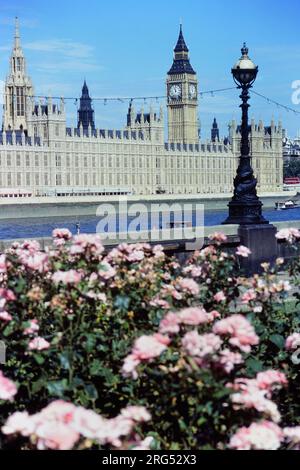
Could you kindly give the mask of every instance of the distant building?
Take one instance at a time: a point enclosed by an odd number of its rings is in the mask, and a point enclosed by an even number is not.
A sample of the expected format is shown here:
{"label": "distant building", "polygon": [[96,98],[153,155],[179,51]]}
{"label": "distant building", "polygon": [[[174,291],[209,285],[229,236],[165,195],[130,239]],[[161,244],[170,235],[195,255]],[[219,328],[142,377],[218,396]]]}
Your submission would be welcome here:
{"label": "distant building", "polygon": [[[103,194],[219,194],[231,192],[240,154],[241,129],[235,121],[231,121],[228,138],[224,142],[220,140],[218,125],[215,119],[210,140],[204,141],[199,138],[198,99],[198,81],[196,73],[190,62],[189,53],[181,26],[174,52],[173,63],[167,74],[166,85],[168,120],[168,142],[165,138],[164,109],[135,110],[132,101],[129,106],[126,122],[122,130],[96,128],[92,102],[86,82],[83,86],[76,127],[66,127],[66,112],[63,97],[57,102],[51,98],[35,100],[33,86],[26,70],[26,62],[21,46],[18,21],[16,21],[14,45],[10,61],[10,71],[5,84],[3,129],[0,133],[0,187],[5,194],[18,188],[24,194],[42,195]],[[282,125],[273,123],[266,128],[261,121],[257,124],[252,120],[250,128],[250,140],[252,161],[260,192],[282,191]]]}
{"label": "distant building", "polygon": [[215,117],[212,125],[211,134],[211,138],[212,142],[219,142],[220,140],[218,124],[217,123],[216,119]]}
{"label": "distant building", "polygon": [[82,95],[80,99],[80,107],[78,111],[78,129],[83,128],[83,131],[93,130],[94,132],[95,128],[94,115],[94,111],[92,107],[92,100],[89,95],[89,91],[87,85],[85,80],[82,90]]}
{"label": "distant building", "polygon": [[298,136],[298,137],[294,139],[290,139],[286,137],[284,137],[283,142],[283,158],[284,164],[288,164],[292,161],[300,160],[300,136]]}

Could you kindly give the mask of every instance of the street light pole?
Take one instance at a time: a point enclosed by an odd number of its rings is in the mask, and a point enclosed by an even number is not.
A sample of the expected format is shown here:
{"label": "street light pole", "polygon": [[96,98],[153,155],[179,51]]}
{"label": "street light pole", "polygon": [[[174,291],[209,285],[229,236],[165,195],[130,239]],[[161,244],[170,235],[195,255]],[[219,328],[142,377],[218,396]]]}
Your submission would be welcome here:
{"label": "street light pole", "polygon": [[232,200],[228,203],[229,211],[229,216],[222,224],[237,224],[241,225],[262,224],[268,224],[268,222],[262,215],[262,204],[257,195],[256,189],[257,181],[254,176],[251,164],[249,137],[248,110],[250,106],[248,102],[250,98],[249,90],[252,86],[256,78],[258,71],[258,67],[248,58],[248,49],[245,42],[241,50],[242,56],[232,70],[234,80],[238,87],[242,91],[240,97],[242,101],[241,107],[242,111],[241,136],[241,152],[236,176],[234,180],[234,194]]}

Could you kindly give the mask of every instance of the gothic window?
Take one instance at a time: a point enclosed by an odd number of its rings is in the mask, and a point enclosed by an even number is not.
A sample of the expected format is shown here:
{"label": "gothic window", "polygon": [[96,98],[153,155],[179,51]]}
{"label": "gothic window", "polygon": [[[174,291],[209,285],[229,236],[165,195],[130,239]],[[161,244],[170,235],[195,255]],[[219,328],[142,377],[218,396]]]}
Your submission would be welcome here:
{"label": "gothic window", "polygon": [[11,155],[9,154],[7,154],[7,167],[10,167],[11,165]]}
{"label": "gothic window", "polygon": [[86,172],[84,175],[84,186],[87,186],[88,184],[88,175]]}
{"label": "gothic window", "polygon": [[44,182],[45,186],[48,186],[49,182],[48,179],[48,175],[46,172],[44,175]]}
{"label": "gothic window", "polygon": [[21,58],[17,58],[17,71],[20,72],[22,71],[22,63]]}
{"label": "gothic window", "polygon": [[24,116],[25,114],[25,103],[24,88],[22,87],[16,87],[16,102],[17,112],[17,116]]}
{"label": "gothic window", "polygon": [[48,165],[48,158],[47,154],[44,154],[44,167],[47,167]]}
{"label": "gothic window", "polygon": [[30,179],[31,181],[30,174],[31,173],[26,173],[26,185],[29,186],[30,186],[31,182]]}
{"label": "gothic window", "polygon": [[21,158],[20,153],[17,153],[16,160],[16,166],[20,167],[21,165]]}
{"label": "gothic window", "polygon": [[56,124],[55,127],[55,136],[58,137],[59,135],[59,124]]}
{"label": "gothic window", "polygon": [[87,168],[88,166],[88,161],[87,157],[84,157],[84,167]]}
{"label": "gothic window", "polygon": [[70,154],[67,154],[66,157],[66,167],[69,168],[70,166]]}
{"label": "gothic window", "polygon": [[12,183],[12,175],[13,174],[9,173],[7,175],[7,186],[10,187],[11,187]]}
{"label": "gothic window", "polygon": [[67,186],[70,186],[71,184],[71,178],[69,172],[66,177],[66,182]]}
{"label": "gothic window", "polygon": [[96,175],[97,174],[93,173],[93,184],[95,187],[97,183],[96,180]]}
{"label": "gothic window", "polygon": [[96,157],[92,157],[92,165],[94,169],[96,166]]}
{"label": "gothic window", "polygon": [[22,185],[21,178],[21,173],[17,173],[17,186],[21,186]]}
{"label": "gothic window", "polygon": [[61,186],[62,184],[62,178],[61,174],[57,174],[56,177],[56,186]]}
{"label": "gothic window", "polygon": [[39,156],[37,152],[35,155],[35,167],[39,167]]}
{"label": "gothic window", "polygon": [[39,174],[35,174],[35,183],[37,187],[39,184]]}

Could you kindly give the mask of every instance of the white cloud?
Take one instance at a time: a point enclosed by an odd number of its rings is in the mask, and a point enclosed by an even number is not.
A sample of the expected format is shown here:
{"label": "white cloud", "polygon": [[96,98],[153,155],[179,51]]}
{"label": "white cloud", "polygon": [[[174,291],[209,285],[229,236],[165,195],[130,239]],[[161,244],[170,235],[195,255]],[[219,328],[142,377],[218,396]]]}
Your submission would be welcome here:
{"label": "white cloud", "polygon": [[39,72],[44,72],[53,73],[70,71],[83,72],[87,72],[100,70],[104,70],[105,68],[93,62],[88,62],[76,60],[65,60],[57,62],[48,62],[40,63],[35,69]]}
{"label": "white cloud", "polygon": [[60,39],[52,39],[48,40],[43,40],[35,41],[28,43],[24,43],[24,49],[41,52],[47,52],[51,53],[60,54],[67,57],[80,58],[90,58],[93,54],[94,49],[92,46],[78,42],[74,42],[70,40]]}

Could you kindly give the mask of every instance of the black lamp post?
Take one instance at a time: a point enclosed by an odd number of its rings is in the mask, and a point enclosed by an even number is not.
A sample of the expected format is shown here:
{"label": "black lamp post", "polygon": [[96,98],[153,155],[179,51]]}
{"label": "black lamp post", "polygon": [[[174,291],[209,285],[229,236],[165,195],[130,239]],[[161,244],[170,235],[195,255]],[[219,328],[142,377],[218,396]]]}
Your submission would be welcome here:
{"label": "black lamp post", "polygon": [[262,204],[257,195],[256,189],[257,181],[254,176],[251,163],[249,139],[248,110],[249,106],[248,101],[250,99],[249,90],[252,86],[258,73],[258,69],[248,56],[248,49],[245,42],[241,51],[243,55],[232,69],[233,78],[235,82],[242,91],[240,97],[242,101],[241,107],[242,111],[241,138],[241,152],[237,174],[234,180],[234,194],[232,200],[228,203],[229,211],[229,216],[222,224],[237,224],[241,225],[264,224],[268,224],[268,222],[262,215]]}

